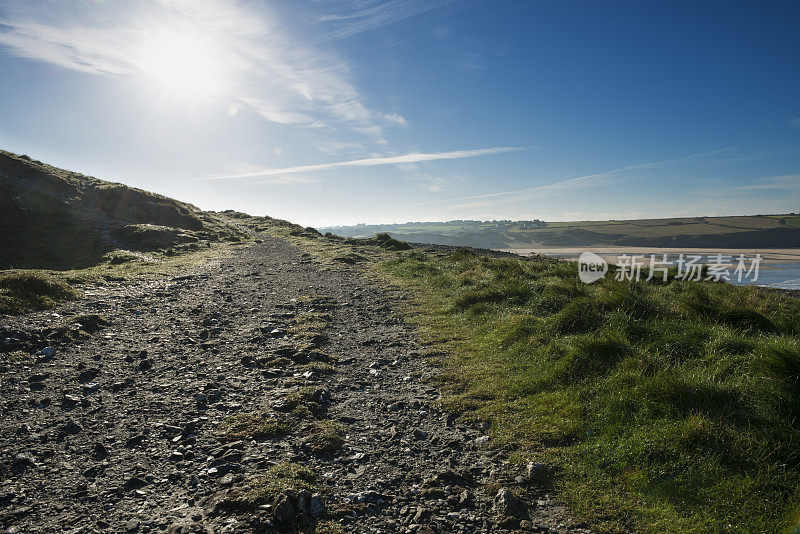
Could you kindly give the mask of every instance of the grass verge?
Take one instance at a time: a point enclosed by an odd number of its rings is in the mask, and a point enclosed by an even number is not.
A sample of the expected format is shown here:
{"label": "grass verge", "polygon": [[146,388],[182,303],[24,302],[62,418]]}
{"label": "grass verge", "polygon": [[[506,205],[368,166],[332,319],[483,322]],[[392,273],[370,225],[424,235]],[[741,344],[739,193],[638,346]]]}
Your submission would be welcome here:
{"label": "grass verge", "polygon": [[442,384],[448,394],[446,405],[466,417],[490,421],[494,444],[514,447],[519,461],[535,458],[557,466],[556,487],[573,508],[599,532],[788,532],[798,521],[800,490],[800,301],[777,293],[720,284],[679,282],[657,285],[606,280],[590,286],[579,283],[573,264],[536,260],[479,257],[466,251],[439,258],[413,251],[384,262],[380,267],[394,281],[414,291],[409,318],[418,325],[427,341],[444,350]]}

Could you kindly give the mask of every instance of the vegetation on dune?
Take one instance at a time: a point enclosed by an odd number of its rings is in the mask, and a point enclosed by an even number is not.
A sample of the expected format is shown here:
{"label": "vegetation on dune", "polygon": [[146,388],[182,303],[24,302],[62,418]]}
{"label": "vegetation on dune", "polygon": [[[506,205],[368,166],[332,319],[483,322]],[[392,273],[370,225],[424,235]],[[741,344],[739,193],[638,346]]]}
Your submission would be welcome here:
{"label": "vegetation on dune", "polygon": [[466,251],[438,257],[414,251],[385,262],[381,269],[418,296],[409,310],[429,341],[444,349],[442,384],[448,393],[446,405],[466,417],[490,421],[495,444],[514,446],[520,461],[536,457],[558,467],[554,483],[578,513],[600,531],[765,532],[786,530],[797,524],[800,497],[800,301],[776,292],[719,284],[674,281],[666,284],[619,282],[610,277],[591,286],[579,283],[574,264],[537,260],[480,257]]}

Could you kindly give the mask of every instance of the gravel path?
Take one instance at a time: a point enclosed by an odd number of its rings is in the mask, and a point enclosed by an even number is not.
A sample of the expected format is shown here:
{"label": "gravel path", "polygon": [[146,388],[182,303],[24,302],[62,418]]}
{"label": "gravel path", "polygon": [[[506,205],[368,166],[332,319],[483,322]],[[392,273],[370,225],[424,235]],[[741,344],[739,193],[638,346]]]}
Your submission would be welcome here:
{"label": "gravel path", "polygon": [[[264,243],[242,249],[236,257],[211,264],[187,276],[115,285],[89,292],[85,299],[48,312],[0,320],[0,408],[0,527],[7,532],[270,532],[300,527],[309,532],[321,512],[344,532],[499,532],[518,529],[541,532],[584,532],[538,482],[546,469],[534,464],[525,469],[509,465],[505,453],[490,449],[482,429],[463,426],[437,408],[438,391],[428,381],[433,373],[411,331],[392,308],[401,296],[367,284],[355,269],[329,271],[283,240],[263,235]],[[248,509],[226,505],[272,467],[289,462],[309,468],[316,477],[313,499],[305,492],[284,491],[275,500]],[[230,417],[254,412],[272,422],[293,408],[296,398],[308,399],[312,414],[286,414],[293,426],[280,435],[230,438]],[[328,425],[343,435],[343,443],[329,442],[323,451],[311,429]]]}

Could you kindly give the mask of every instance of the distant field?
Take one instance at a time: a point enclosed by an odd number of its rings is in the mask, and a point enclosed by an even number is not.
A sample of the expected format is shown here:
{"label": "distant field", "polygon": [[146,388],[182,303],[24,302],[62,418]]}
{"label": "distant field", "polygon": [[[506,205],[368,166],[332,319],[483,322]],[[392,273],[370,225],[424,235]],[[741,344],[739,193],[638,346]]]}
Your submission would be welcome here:
{"label": "distant field", "polygon": [[550,222],[514,221],[481,221],[422,222],[388,225],[364,225],[345,227],[321,228],[322,231],[350,237],[361,236],[368,237],[380,232],[387,232],[399,239],[426,243],[501,249],[579,246],[715,247],[738,248],[800,248],[800,214],[735,216],[725,217],[697,217],[629,220]]}

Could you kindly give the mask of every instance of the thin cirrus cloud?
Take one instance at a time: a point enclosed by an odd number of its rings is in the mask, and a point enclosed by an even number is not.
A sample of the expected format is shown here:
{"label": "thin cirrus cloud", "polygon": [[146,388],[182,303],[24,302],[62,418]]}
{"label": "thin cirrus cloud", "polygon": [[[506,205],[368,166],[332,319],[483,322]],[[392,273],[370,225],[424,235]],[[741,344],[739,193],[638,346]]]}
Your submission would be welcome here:
{"label": "thin cirrus cloud", "polygon": [[[598,185],[600,179],[621,174],[628,171],[661,166],[724,153],[736,149],[733,147],[726,148],[670,159],[638,164],[634,164],[610,170],[577,177],[539,186],[511,191],[500,192],[446,199],[440,199],[412,204],[412,206],[421,206],[445,203],[494,199],[498,201],[514,201],[539,195],[549,191],[579,187],[586,187]],[[449,207],[473,207],[479,204],[471,202],[467,204],[457,204]],[[484,201],[481,206],[490,205]]]}
{"label": "thin cirrus cloud", "polygon": [[783,190],[800,192],[800,174],[794,174],[790,175],[783,175],[759,178],[756,183],[740,186],[731,187],[732,189],[749,191],[752,190]]}
{"label": "thin cirrus cloud", "polygon": [[384,165],[399,165],[433,161],[461,159],[520,151],[531,147],[494,147],[489,148],[470,150],[462,150],[433,153],[412,153],[401,155],[385,157],[376,157],[312,165],[306,165],[276,169],[262,169],[239,173],[198,178],[198,180],[221,180],[284,175],[289,174],[325,171],[345,167],[364,167]]}
{"label": "thin cirrus cloud", "polygon": [[[0,7],[0,44],[20,56],[91,74],[117,76],[146,76],[147,65],[142,64],[142,51],[160,33],[183,33],[200,42],[218,71],[215,77],[229,81],[222,92],[213,96],[225,104],[248,107],[268,121],[333,131],[348,131],[380,146],[387,145],[384,136],[386,128],[406,126],[406,120],[397,112],[371,109],[353,81],[349,64],[328,46],[322,47],[290,33],[288,21],[280,20],[266,5],[238,0],[175,0],[117,1],[109,3],[44,0],[40,2],[11,0]],[[377,27],[398,19],[404,2],[390,2],[386,8],[370,10],[368,5],[347,24],[353,26],[341,35]],[[424,10],[419,6],[407,16]]]}
{"label": "thin cirrus cloud", "polygon": [[327,26],[327,30],[323,35],[322,40],[341,39],[388,26],[455,2],[452,0],[362,0],[334,1],[330,13],[320,16],[318,20]]}

